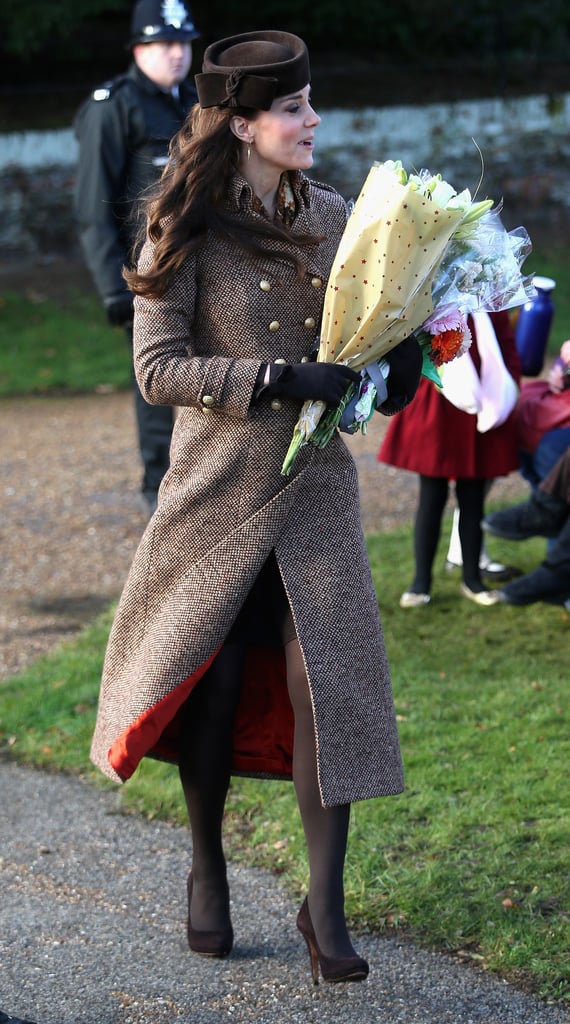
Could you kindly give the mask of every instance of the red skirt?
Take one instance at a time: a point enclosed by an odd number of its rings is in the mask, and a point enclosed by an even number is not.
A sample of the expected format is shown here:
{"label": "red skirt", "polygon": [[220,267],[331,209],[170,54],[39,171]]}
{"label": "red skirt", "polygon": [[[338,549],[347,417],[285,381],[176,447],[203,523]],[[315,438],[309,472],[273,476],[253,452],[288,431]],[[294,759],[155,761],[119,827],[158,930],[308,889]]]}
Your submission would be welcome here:
{"label": "red skirt", "polygon": [[392,418],[378,454],[379,461],[426,476],[454,479],[493,479],[519,469],[519,459],[515,417],[512,412],[504,424],[485,433],[477,432],[477,416],[459,410],[443,396],[432,382],[422,378],[416,396],[406,408]]}

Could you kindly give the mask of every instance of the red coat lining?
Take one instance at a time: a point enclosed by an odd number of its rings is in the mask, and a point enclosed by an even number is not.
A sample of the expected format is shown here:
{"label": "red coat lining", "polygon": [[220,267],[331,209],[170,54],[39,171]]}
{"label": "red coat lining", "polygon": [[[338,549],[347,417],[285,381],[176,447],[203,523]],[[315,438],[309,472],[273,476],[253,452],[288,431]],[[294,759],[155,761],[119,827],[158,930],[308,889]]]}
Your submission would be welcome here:
{"label": "red coat lining", "polygon": [[[243,686],[234,732],[232,771],[249,775],[265,774],[291,779],[294,718],[286,683],[285,658],[281,649],[269,648],[255,648],[250,651],[246,661]],[[123,780],[130,778],[143,756],[148,756],[178,764],[181,710],[191,692],[207,671],[218,652],[213,656],[164,698],[145,712],[120,735],[109,751],[109,762]]]}

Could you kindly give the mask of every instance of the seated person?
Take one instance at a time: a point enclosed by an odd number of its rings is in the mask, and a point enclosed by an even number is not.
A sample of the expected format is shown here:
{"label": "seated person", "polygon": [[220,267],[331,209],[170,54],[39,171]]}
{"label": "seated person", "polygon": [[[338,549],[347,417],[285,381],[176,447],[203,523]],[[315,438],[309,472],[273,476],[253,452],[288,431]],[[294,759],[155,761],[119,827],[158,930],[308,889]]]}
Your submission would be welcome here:
{"label": "seated person", "polygon": [[570,339],[563,343],[559,356],[552,365],[547,379],[527,380],[522,383],[519,399],[515,411],[515,417],[521,464],[521,473],[534,489],[538,486],[570,443]]}
{"label": "seated person", "polygon": [[511,540],[521,540],[536,536],[556,539],[549,547],[546,558],[537,569],[510,582],[498,592],[501,601],[518,605],[525,605],[540,601],[564,603],[570,599],[570,445],[532,495],[528,501],[510,508],[488,514],[482,521],[482,529],[492,535]]}

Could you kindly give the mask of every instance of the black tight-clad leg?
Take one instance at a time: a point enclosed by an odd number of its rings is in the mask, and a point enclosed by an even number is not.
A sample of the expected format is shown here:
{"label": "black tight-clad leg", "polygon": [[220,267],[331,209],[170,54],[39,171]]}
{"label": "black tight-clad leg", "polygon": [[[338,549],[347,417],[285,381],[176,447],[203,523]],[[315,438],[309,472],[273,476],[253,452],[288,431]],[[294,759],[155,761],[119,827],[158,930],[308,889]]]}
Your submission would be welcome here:
{"label": "black tight-clad leg", "polygon": [[430,594],[432,582],[432,568],[440,536],[443,512],[448,498],[448,478],[439,478],[420,475],[419,488],[419,497],[414,527],[415,576],[409,591],[420,594]]}
{"label": "black tight-clad leg", "polygon": [[223,647],[205,676],[198,684],[188,700],[187,715],[182,732],[179,759],[179,770],[190,822],[192,841],[192,927],[199,931],[216,931],[229,926],[229,895],[222,835],[224,808],[230,780],[233,724],[241,690],[244,656],[244,648],[238,644],[230,644]]}
{"label": "black tight-clad leg", "polygon": [[[199,931],[214,931],[229,926],[229,897],[222,837],[223,815],[230,777],[233,722],[241,690],[244,650],[240,645],[228,645],[223,648],[206,675],[190,696],[181,740],[179,769],[190,821],[193,852],[192,926]],[[353,956],[354,951],[345,922],[343,876],[350,812],[350,804],[323,809],[318,782],[313,710],[304,664],[298,640],[291,640],[285,646],[288,688],[295,715],[293,766],[294,783],[307,845],[310,873],[308,901],[314,929],[322,952],[331,957]]]}
{"label": "black tight-clad leg", "polygon": [[344,913],[344,895],[343,876],[350,812],[350,804],[326,808],[322,806],[318,781],[314,719],[311,698],[303,659],[299,643],[296,639],[285,644],[288,689],[295,716],[293,763],[293,778],[307,845],[310,875],[308,902],[312,921],[320,948],[325,955],[333,957],[353,956],[354,950],[348,934]]}
{"label": "black tight-clad leg", "polygon": [[[443,514],[448,497],[449,485],[447,478],[428,477],[421,475],[420,480],[419,499],[414,528],[415,575],[411,588],[411,592],[430,594],[433,565],[440,537]],[[480,592],[486,589],[482,582],[479,564],[483,537],[480,523],[483,517],[486,481],[477,479],[458,479],[455,485],[456,497],[459,510],[459,533],[462,555],[464,583],[474,592]]]}
{"label": "black tight-clad leg", "polygon": [[464,583],[473,593],[481,592],[486,589],[481,579],[480,560],[483,536],[480,524],[484,514],[484,505],[486,489],[486,481],[479,479],[457,479],[455,488],[459,513],[459,532],[462,554]]}

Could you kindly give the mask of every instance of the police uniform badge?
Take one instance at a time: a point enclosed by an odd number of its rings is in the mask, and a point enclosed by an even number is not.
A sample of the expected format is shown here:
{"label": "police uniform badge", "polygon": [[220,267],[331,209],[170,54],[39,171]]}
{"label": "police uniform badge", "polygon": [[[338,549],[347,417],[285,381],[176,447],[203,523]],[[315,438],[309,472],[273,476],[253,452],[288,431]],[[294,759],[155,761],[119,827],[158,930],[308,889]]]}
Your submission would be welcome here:
{"label": "police uniform badge", "polygon": [[185,27],[189,19],[188,13],[183,3],[178,0],[163,0],[161,7],[161,16],[165,24],[177,29],[181,29]]}

